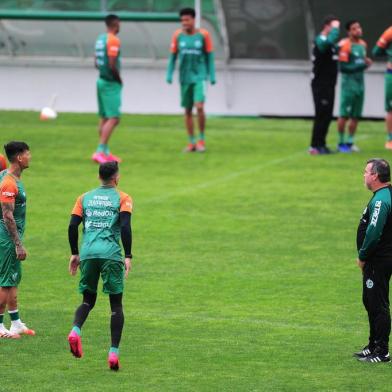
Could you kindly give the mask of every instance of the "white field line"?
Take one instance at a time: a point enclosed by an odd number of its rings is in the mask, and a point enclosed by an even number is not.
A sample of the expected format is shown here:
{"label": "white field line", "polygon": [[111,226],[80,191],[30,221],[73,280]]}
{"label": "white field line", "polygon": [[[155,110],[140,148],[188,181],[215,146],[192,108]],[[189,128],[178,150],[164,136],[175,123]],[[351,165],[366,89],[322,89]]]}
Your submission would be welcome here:
{"label": "white field line", "polygon": [[[164,195],[150,198],[144,200],[142,204],[158,203],[169,199],[173,197],[186,194],[191,193],[195,191],[212,187],[232,180],[240,176],[253,173],[265,168],[287,162],[302,156],[302,157],[306,157],[306,152],[303,150],[300,151],[282,158],[274,159],[258,165],[244,169],[236,171],[209,181],[186,187],[177,190],[177,191],[166,193]],[[361,135],[357,137],[357,140],[363,140],[368,138],[372,135]]]}
{"label": "white field line", "polygon": [[167,193],[164,195],[151,198],[144,200],[142,204],[155,203],[164,201],[172,197],[194,192],[201,189],[205,189],[211,187],[224,183],[239,177],[243,175],[253,173],[265,168],[289,161],[294,159],[300,156],[305,156],[304,150],[283,158],[276,159],[251,167],[233,172],[229,174],[219,177],[215,179],[194,185],[182,188],[174,192]]}

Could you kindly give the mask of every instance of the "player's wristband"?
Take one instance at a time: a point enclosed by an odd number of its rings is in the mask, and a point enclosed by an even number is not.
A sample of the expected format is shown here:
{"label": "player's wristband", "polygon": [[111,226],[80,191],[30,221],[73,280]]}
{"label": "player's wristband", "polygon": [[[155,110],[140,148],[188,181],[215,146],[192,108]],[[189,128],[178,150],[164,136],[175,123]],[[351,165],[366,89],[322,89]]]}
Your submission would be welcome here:
{"label": "player's wristband", "polygon": [[129,258],[132,259],[133,258],[132,254],[128,254],[130,255],[125,255],[125,258]]}

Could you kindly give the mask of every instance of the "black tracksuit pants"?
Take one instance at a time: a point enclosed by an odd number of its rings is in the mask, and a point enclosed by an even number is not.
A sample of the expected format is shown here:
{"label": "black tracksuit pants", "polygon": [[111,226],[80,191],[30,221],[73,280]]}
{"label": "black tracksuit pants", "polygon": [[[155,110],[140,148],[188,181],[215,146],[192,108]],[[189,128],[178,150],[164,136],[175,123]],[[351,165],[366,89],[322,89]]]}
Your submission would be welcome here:
{"label": "black tracksuit pants", "polygon": [[326,145],[326,139],[330,123],[333,117],[333,113],[335,94],[335,82],[313,81],[311,86],[315,110],[315,114],[312,132],[311,146],[316,148],[325,147]]}
{"label": "black tracksuit pants", "polygon": [[369,340],[369,344],[372,348],[379,347],[383,353],[388,352],[388,347],[389,337],[391,330],[391,322],[389,298],[389,283],[392,273],[392,261],[390,262],[369,262],[365,263],[363,278],[363,302],[368,314],[370,330]]}

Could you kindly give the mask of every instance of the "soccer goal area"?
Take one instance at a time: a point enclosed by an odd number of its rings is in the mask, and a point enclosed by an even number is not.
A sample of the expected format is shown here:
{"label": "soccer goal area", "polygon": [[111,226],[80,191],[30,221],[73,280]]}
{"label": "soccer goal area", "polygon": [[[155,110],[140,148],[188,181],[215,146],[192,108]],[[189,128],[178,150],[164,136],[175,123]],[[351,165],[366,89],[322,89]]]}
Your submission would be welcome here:
{"label": "soccer goal area", "polygon": [[[8,95],[0,97],[0,107],[6,109],[40,109],[54,94],[58,95],[58,111],[94,112],[96,108],[95,95],[94,44],[98,35],[105,31],[104,16],[115,12],[121,19],[121,30],[119,36],[121,40],[122,72],[124,83],[123,111],[130,113],[179,113],[179,87],[165,84],[165,72],[171,37],[174,31],[180,27],[178,12],[183,7],[194,7],[198,12],[200,26],[208,30],[213,40],[217,67],[217,85],[208,89],[208,112],[216,114],[298,116],[312,115],[313,109],[309,85],[310,73],[310,56],[313,39],[320,29],[324,16],[332,13],[338,16],[343,22],[354,17],[360,20],[364,30],[364,37],[371,49],[380,34],[390,23],[390,0],[375,0],[371,5],[366,2],[326,0],[131,0],[2,0],[0,6],[0,80]],[[378,63],[367,74],[368,95],[365,102],[365,116],[382,117],[382,97],[384,64]]]}

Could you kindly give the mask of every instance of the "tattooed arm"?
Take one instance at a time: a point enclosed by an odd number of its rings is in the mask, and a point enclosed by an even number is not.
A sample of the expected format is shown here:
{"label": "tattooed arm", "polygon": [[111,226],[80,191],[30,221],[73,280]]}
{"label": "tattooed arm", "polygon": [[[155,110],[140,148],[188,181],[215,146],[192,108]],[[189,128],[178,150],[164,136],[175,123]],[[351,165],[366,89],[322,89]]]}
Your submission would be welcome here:
{"label": "tattooed arm", "polygon": [[9,202],[5,203],[1,203],[1,206],[4,222],[9,233],[15,245],[15,248],[17,259],[22,261],[26,259],[27,255],[26,251],[23,245],[18,232],[15,220],[13,214],[15,206],[14,202]]}

